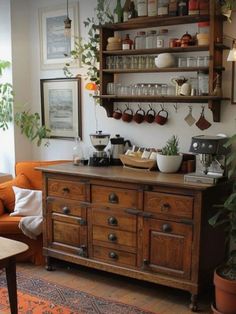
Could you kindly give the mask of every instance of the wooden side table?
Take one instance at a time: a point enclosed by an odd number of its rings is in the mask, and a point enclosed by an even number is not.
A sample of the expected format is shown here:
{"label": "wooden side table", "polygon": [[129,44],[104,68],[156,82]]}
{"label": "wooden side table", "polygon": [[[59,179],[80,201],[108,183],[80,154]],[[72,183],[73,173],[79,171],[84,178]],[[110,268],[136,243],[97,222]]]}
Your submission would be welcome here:
{"label": "wooden side table", "polygon": [[16,273],[16,256],[21,253],[27,251],[29,247],[24,243],[2,237],[0,237],[0,268],[5,268],[6,272],[6,275],[8,291],[11,314],[18,314],[17,298],[17,294]]}
{"label": "wooden side table", "polygon": [[0,173],[0,183],[1,183],[11,180],[13,178],[11,174],[4,173]]}

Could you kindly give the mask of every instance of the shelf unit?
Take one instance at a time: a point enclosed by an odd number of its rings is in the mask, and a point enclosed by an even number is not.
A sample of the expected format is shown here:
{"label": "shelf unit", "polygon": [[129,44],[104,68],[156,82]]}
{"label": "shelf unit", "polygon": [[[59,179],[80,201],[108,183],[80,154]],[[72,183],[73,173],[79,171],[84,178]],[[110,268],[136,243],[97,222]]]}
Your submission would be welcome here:
{"label": "shelf unit", "polygon": [[[228,98],[213,96],[215,74],[224,71],[222,64],[222,55],[223,49],[228,49],[222,44],[218,43],[219,39],[223,38],[223,17],[217,13],[215,1],[209,1],[209,15],[205,15],[168,17],[139,17],[124,23],[110,24],[106,24],[100,27],[100,80],[101,84],[100,95],[96,97],[100,98],[100,104],[104,107],[107,113],[108,117],[111,117],[114,109],[114,102],[120,102],[124,101],[135,102],[169,102],[184,103],[188,102],[195,103],[208,103],[208,107],[212,110],[213,118],[213,122],[220,122],[220,109],[222,100],[228,100]],[[190,96],[192,97],[182,96],[123,96],[107,95],[106,90],[107,84],[114,81],[114,75],[118,74],[141,73],[162,73],[167,72],[171,73],[182,72],[194,72],[203,71],[209,73],[209,96]],[[115,31],[119,31],[150,28],[164,26],[190,24],[209,21],[209,45],[200,46],[196,46],[168,48],[157,48],[153,49],[106,51],[107,38],[113,37]],[[165,52],[174,53],[195,52],[208,51],[210,58],[208,67],[183,67],[140,69],[106,69],[106,57],[119,55],[144,55],[157,54]]]}

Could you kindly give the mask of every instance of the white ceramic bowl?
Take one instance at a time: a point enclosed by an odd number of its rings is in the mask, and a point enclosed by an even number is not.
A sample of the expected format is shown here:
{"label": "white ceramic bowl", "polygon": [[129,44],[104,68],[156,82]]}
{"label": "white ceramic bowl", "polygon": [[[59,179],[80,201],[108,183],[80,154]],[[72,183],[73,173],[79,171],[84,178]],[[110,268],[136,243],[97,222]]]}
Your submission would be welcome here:
{"label": "white ceramic bowl", "polygon": [[168,53],[162,53],[158,55],[155,59],[155,63],[156,67],[160,68],[164,68],[173,67],[175,66],[175,58],[172,54]]}

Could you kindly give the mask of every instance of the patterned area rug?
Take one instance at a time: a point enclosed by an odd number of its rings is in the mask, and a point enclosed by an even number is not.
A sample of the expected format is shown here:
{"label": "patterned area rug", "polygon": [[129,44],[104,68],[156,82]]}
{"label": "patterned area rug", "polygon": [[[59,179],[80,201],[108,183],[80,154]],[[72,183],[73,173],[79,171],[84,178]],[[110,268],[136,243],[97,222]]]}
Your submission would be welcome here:
{"label": "patterned area rug", "polygon": [[[25,273],[17,272],[18,304],[19,314],[122,314],[155,314],[130,305],[109,300],[91,295],[82,291],[76,290],[44,280],[40,278],[34,277]],[[10,312],[9,307],[8,294],[6,286],[6,278],[4,272],[0,272],[0,314],[9,314]]]}

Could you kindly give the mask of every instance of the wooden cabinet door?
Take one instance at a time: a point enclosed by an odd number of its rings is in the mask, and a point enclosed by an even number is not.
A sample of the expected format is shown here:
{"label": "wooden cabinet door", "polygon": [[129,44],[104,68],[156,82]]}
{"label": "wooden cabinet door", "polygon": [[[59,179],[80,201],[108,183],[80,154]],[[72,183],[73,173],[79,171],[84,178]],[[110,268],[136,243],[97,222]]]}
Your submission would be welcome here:
{"label": "wooden cabinet door", "polygon": [[144,220],[144,232],[143,253],[144,251],[143,260],[143,266],[144,270],[148,270],[181,278],[189,279],[191,275],[191,263],[192,231],[192,226],[186,224],[148,218]]}
{"label": "wooden cabinet door", "polygon": [[87,257],[87,209],[83,207],[82,208],[78,202],[70,202],[66,199],[67,208],[71,208],[71,212],[76,211],[81,215],[73,215],[64,213],[60,213],[57,209],[61,206],[61,200],[56,200],[47,202],[47,217],[48,239],[48,245],[50,248],[84,257]]}

